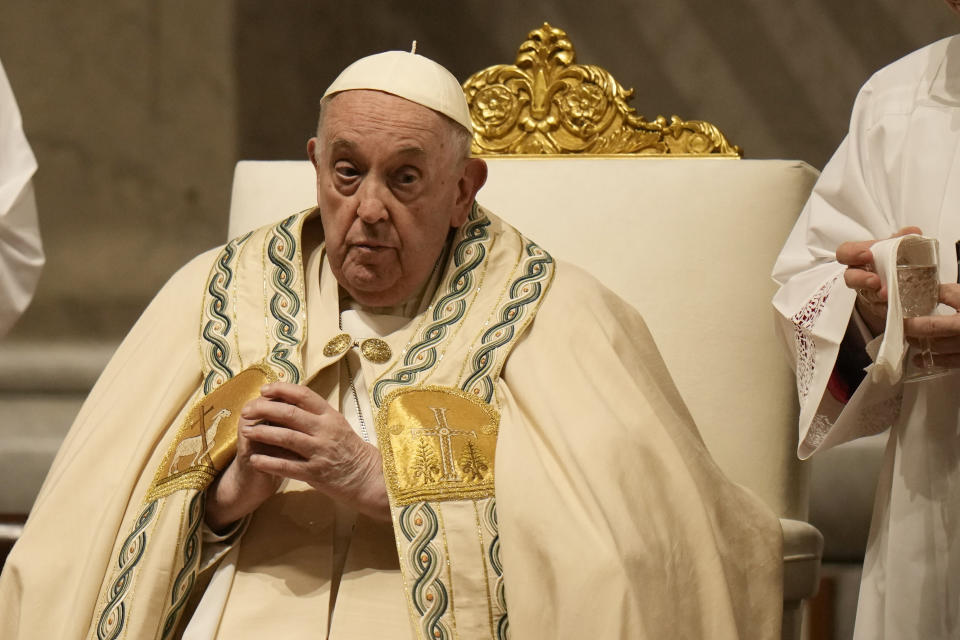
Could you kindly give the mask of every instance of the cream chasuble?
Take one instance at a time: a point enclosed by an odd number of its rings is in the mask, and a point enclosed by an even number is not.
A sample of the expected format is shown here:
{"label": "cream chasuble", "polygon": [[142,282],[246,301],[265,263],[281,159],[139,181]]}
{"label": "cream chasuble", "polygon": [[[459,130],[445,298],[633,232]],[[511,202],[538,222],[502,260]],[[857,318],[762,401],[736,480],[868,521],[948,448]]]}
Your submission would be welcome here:
{"label": "cream chasuble", "polygon": [[[281,321],[268,361],[281,365],[277,375],[297,375],[333,402],[334,396],[319,376],[310,382],[311,356],[319,355],[317,362],[352,355],[349,344],[358,347],[373,384],[369,397],[377,410],[377,428],[394,515],[394,530],[410,620],[417,638],[443,638],[458,635],[504,637],[507,625],[493,489],[493,472],[498,414],[490,405],[495,378],[510,346],[532,316],[552,276],[552,260],[538,248],[514,235],[502,234],[496,252],[488,220],[476,211],[454,241],[453,259],[432,303],[416,324],[379,342],[341,332],[331,335],[318,355],[315,348],[330,334],[322,331],[320,340],[307,338],[303,354],[305,375],[286,367],[297,362],[295,350],[300,306],[291,294],[305,280],[308,289],[321,282],[321,291],[306,299],[320,300],[311,318],[340,305],[330,298],[336,283],[329,272],[305,279],[282,267],[273,276],[277,291],[268,306]],[[290,572],[308,582],[311,574],[321,579],[312,588],[301,584],[302,593],[328,600],[326,609],[302,596],[297,605],[302,614],[288,616],[281,626],[287,630],[327,627],[335,638],[350,618],[349,605],[338,605],[345,561],[351,576],[359,571],[353,556],[366,568],[365,531],[371,527],[360,521],[351,537],[350,524],[355,516],[336,504],[304,504],[298,514],[325,511],[331,523],[321,532],[310,532],[301,542],[290,537],[311,523],[298,522],[273,530],[284,514],[272,512],[272,506],[290,503],[288,493],[305,494],[302,500],[319,499],[304,483],[287,482],[280,492],[256,511],[246,532],[220,628],[220,637],[232,637],[266,623],[264,631],[279,632],[267,613],[276,608],[263,595],[264,577],[273,575],[284,583],[266,591],[285,593]],[[206,307],[212,320],[204,326],[211,366],[206,379],[216,385],[232,371],[244,370],[243,347],[230,353],[230,325],[221,321],[233,306],[239,318],[256,317],[228,285],[218,288],[226,279],[217,274],[212,277]],[[267,546],[250,540],[282,540],[284,550],[315,548],[322,570],[312,574],[284,561],[273,564],[259,554],[251,566],[245,546],[260,550]],[[362,600],[367,618],[384,585],[389,585],[387,603],[397,603],[395,581],[380,563],[377,572],[363,584]],[[280,224],[268,242],[270,262],[277,262],[285,251],[294,257],[293,237],[286,237]],[[218,262],[221,271],[235,271],[238,283],[243,276],[244,258],[226,249]],[[464,357],[442,360],[448,346],[461,334],[468,339]],[[372,636],[397,628],[397,618],[380,613],[373,619],[388,623],[380,629],[365,622]],[[473,396],[449,383],[460,379],[475,390]],[[448,426],[448,420],[466,421],[467,431]],[[236,332],[237,345],[243,342],[242,319]],[[316,250],[306,271],[316,273]],[[310,336],[323,325],[311,325],[303,334]],[[428,377],[438,384],[423,386]],[[369,548],[383,549],[382,540]],[[466,437],[466,445],[452,441]]]}
{"label": "cream chasuble", "polygon": [[956,282],[958,269],[953,244],[960,239],[960,49],[960,38],[954,37],[928,45],[876,73],[861,90],[852,113],[850,131],[823,172],[774,269],[774,279],[782,286],[774,298],[779,330],[796,369],[800,403],[799,452],[802,459],[839,443],[892,428],[879,480],[865,559],[854,636],[859,639],[908,638],[943,639],[960,637],[960,492],[954,490],[960,456],[960,379],[954,374],[938,379],[908,384],[879,382],[867,377],[845,405],[836,399],[827,387],[839,350],[854,309],[855,293],[843,284],[844,267],[835,261],[836,246],[847,240],[885,239],[906,225],[919,226],[926,235],[940,238],[940,282]]}
{"label": "cream chasuble", "polygon": [[[397,594],[402,587],[395,555],[392,549],[389,527],[361,517],[358,524],[356,512],[329,500],[322,506],[331,525],[319,530],[314,519],[308,526],[291,527],[288,518],[273,517],[273,502],[302,501],[305,492],[315,493],[301,481],[286,481],[277,496],[253,515],[253,526],[218,567],[183,636],[185,640],[207,640],[251,636],[296,637],[306,629],[323,630],[315,637],[323,637],[335,611],[337,628],[331,637],[342,636],[341,628],[348,628],[348,638],[400,637],[408,625],[405,606]],[[353,348],[340,361],[339,376],[319,375],[308,383],[311,388],[339,408],[360,437],[376,446],[375,423],[357,348]],[[323,307],[336,303],[336,283],[321,251],[318,247],[306,262],[307,317],[320,318]],[[341,306],[342,332],[363,339],[383,337],[402,329],[413,320],[408,317],[382,313],[374,314]],[[332,554],[330,560],[317,571],[303,571],[303,550],[318,547],[314,555]],[[319,339],[305,343],[304,367],[311,371],[313,362],[323,357],[324,341]],[[360,612],[348,605],[353,598],[338,599],[339,593],[355,591],[357,579],[365,596]],[[370,549],[378,550],[376,579],[361,578],[359,567],[369,563]],[[275,548],[278,540],[284,540],[287,554],[271,554],[263,561],[259,550]],[[341,581],[348,557],[352,561],[345,588]],[[282,620],[270,613],[281,609],[288,611]],[[284,603],[294,596],[297,607],[294,611]],[[295,594],[287,586],[294,581],[301,585]],[[354,556],[363,556],[359,561],[348,556],[352,547]]]}
{"label": "cream chasuble", "polygon": [[[174,638],[209,582],[225,596],[201,604],[201,616],[222,609],[215,637],[353,638],[376,637],[463,638],[773,638],[779,635],[782,585],[779,522],[756,498],[726,480],[709,457],[638,313],[589,276],[566,264],[556,269],[548,254],[480,207],[453,237],[436,291],[412,321],[381,336],[391,355],[369,343],[359,363],[379,443],[392,507],[392,523],[380,524],[360,516],[348,538],[341,580],[337,586],[337,531],[347,532],[350,514],[320,493],[291,482],[255,512],[234,547],[234,571],[202,570],[202,487],[228,459],[182,442],[219,444],[232,410],[214,394],[240,394],[239,379],[256,374],[306,383],[346,411],[344,354],[363,350],[367,337],[338,326],[338,287],[316,257],[322,243],[318,219],[297,215],[201,256],[178,273],[152,303],[104,372],[55,462],[31,518],[0,579],[0,635],[5,638]],[[316,295],[304,281],[304,263],[321,271]],[[176,476],[182,487],[149,501]],[[83,523],[64,532],[60,522]]]}

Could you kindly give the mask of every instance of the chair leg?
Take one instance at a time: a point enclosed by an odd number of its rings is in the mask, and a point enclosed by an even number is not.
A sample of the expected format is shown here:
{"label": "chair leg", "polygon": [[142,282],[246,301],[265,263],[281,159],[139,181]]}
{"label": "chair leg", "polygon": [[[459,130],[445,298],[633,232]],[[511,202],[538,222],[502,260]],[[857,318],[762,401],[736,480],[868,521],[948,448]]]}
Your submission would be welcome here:
{"label": "chair leg", "polygon": [[818,593],[808,602],[808,633],[807,637],[811,640],[834,640],[835,632],[837,586],[835,578],[831,576],[821,576]]}

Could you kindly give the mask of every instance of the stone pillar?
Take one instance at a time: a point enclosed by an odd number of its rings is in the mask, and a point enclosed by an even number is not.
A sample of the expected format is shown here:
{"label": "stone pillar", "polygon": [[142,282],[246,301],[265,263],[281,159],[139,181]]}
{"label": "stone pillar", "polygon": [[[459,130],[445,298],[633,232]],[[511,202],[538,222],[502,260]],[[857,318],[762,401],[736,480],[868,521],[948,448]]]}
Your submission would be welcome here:
{"label": "stone pillar", "polygon": [[19,103],[27,135],[40,165],[34,180],[47,263],[34,302],[10,335],[0,342],[0,513],[26,513],[61,441],[101,367],[156,291],[177,268],[195,254],[225,241],[232,168],[237,158],[234,65],[234,8],[232,0],[105,0],[95,3],[42,2],[5,0],[0,5],[0,54]]}

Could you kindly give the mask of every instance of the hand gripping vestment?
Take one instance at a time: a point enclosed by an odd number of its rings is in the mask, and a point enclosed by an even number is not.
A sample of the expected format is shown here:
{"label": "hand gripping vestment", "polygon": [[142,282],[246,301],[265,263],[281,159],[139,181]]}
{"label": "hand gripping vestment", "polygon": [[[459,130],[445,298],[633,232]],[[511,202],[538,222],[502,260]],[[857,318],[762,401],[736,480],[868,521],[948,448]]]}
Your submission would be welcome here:
{"label": "hand gripping vestment", "polygon": [[825,168],[779,258],[772,276],[782,286],[775,298],[779,330],[795,366],[801,410],[798,454],[803,457],[860,436],[876,434],[892,427],[876,495],[860,590],[855,638],[958,638],[960,633],[960,503],[958,460],[960,456],[960,379],[956,375],[907,385],[875,382],[868,375],[845,406],[833,398],[826,388],[854,307],[855,293],[843,284],[844,267],[833,258],[838,244],[850,240],[884,239],[907,225],[919,226],[926,235],[940,238],[940,281],[956,282],[957,269],[954,245],[960,235],[960,38],[954,37],[928,45],[876,73],[861,89],[853,110],[849,133]]}
{"label": "hand gripping vestment", "polygon": [[[758,500],[723,477],[708,454],[638,313],[583,272],[562,263],[479,206],[453,237],[446,265],[428,307],[403,328],[383,336],[393,357],[362,360],[392,505],[392,527],[359,518],[339,585],[331,583],[332,502],[320,493],[290,483],[253,514],[238,543],[237,567],[215,637],[396,638],[773,638],[779,634],[782,577],[779,522]],[[338,364],[354,337],[339,335],[337,285],[324,261],[315,278],[303,266],[323,248],[319,219],[305,212],[254,232],[190,262],[162,289],[106,368],[64,444],[0,581],[0,634],[5,638],[175,638],[206,580],[200,567],[204,486],[230,460],[229,435],[237,409],[265,378],[305,383],[337,403]]]}

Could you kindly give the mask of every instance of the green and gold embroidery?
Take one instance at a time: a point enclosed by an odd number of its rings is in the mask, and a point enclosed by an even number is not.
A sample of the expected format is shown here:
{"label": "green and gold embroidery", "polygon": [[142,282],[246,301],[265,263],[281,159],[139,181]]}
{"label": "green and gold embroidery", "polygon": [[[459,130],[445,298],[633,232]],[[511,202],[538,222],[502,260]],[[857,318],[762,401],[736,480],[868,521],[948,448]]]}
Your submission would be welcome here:
{"label": "green and gold embroidery", "polygon": [[272,321],[267,338],[267,360],[276,370],[280,380],[287,382],[298,383],[303,369],[301,346],[305,337],[306,319],[303,267],[299,241],[303,222],[313,210],[309,209],[291,216],[271,228],[265,238],[265,260],[269,260],[270,268],[264,262],[264,288],[267,316]]}
{"label": "green and gold embroidery", "polygon": [[554,272],[554,261],[550,255],[533,242],[526,241],[523,256],[518,268],[520,275],[509,285],[507,301],[498,310],[496,323],[483,334],[481,344],[470,357],[471,371],[461,388],[488,402],[493,401],[494,383],[510,350],[501,348],[509,345],[523,332],[530,320],[534,317],[537,305],[551,282]]}
{"label": "green and gold embroidery", "polygon": [[[438,296],[432,306],[430,322],[419,332],[412,345],[405,350],[398,370],[374,383],[371,395],[374,405],[378,407],[392,387],[402,387],[416,383],[420,375],[431,370],[443,357],[437,353],[439,347],[450,340],[452,334],[458,330],[478,292],[478,281],[482,275],[491,242],[489,233],[490,219],[475,207],[470,218],[459,230],[452,253],[453,263],[438,290]],[[481,274],[474,273],[479,267]]]}
{"label": "green and gold embroidery", "polygon": [[236,324],[232,316],[235,311],[234,297],[230,293],[235,279],[236,263],[245,242],[253,234],[250,232],[227,243],[214,263],[207,285],[202,309],[203,317],[201,333],[201,354],[204,364],[204,393],[209,393],[232,376],[237,368],[242,366],[239,357],[239,348],[231,348],[231,333],[236,342]]}

